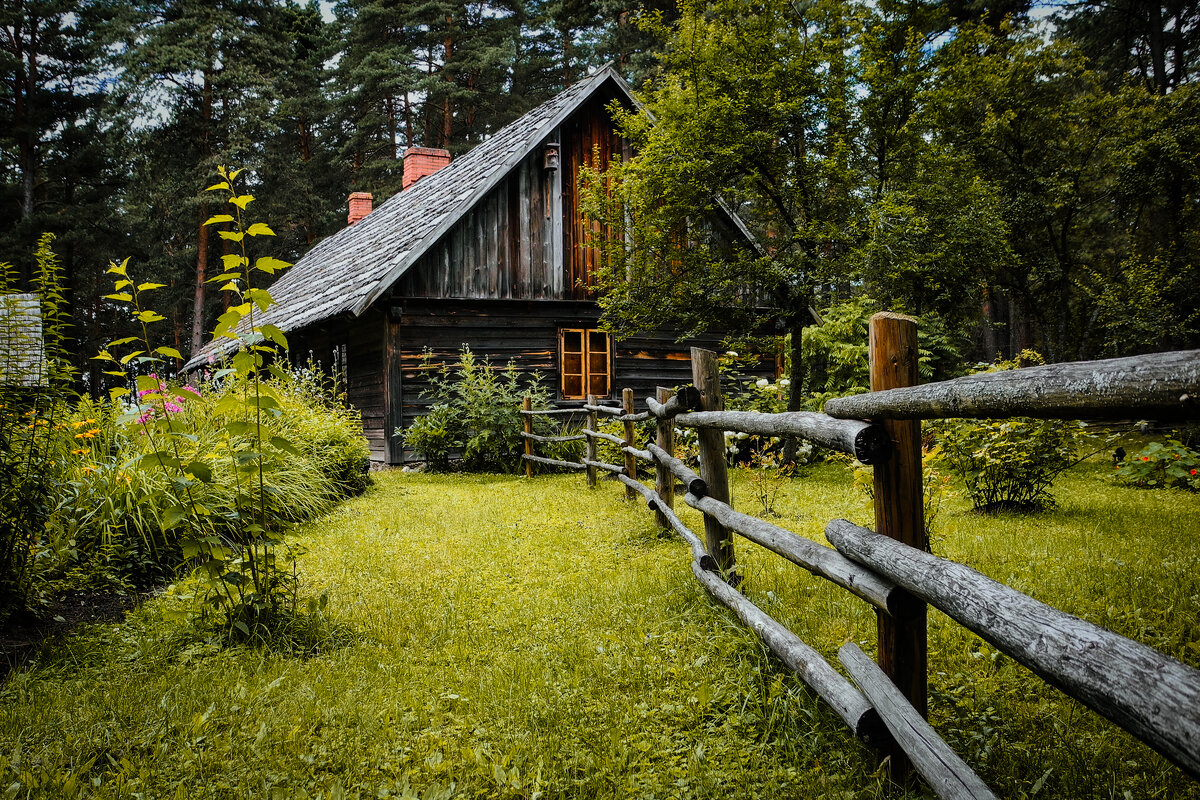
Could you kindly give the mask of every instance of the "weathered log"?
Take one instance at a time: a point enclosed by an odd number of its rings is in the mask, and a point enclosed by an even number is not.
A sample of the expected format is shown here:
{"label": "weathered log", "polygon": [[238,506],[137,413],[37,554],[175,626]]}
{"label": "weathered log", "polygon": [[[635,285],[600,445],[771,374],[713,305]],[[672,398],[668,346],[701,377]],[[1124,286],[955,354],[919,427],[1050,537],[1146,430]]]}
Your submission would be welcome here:
{"label": "weathered log", "polygon": [[677,478],[683,483],[687,491],[697,497],[707,496],[708,492],[707,483],[680,460],[674,457],[655,444],[648,443],[647,448],[656,462],[663,465]]}
{"label": "weathered log", "polygon": [[1200,349],[1094,361],[1070,362],[981,374],[907,388],[828,400],[825,412],[839,418],[876,419],[997,418],[1020,416],[1061,419],[1200,419]]}
{"label": "weathered log", "polygon": [[[655,474],[655,488],[663,504],[670,509],[674,509],[674,493],[675,483],[674,476],[666,465],[656,461]],[[673,420],[659,416],[656,425],[656,446],[666,455],[673,457],[675,448]],[[662,406],[671,402],[675,398],[671,388],[657,387],[656,405]],[[661,526],[665,527],[669,524],[664,514],[659,514],[656,519]],[[697,390],[696,395],[698,400],[699,394]]]}
{"label": "weathered log", "polygon": [[653,415],[648,411],[642,411],[644,412],[630,413],[623,414],[614,418],[613,420],[628,423],[636,423],[653,419]]}
{"label": "weathered log", "polygon": [[669,524],[690,546],[693,556],[692,570],[699,581],[717,599],[729,608],[764,641],[775,655],[831,706],[859,738],[875,745],[886,735],[878,716],[860,692],[835,670],[814,650],[721,579],[716,562],[705,550],[703,543],[662,500],[656,492],[624,475],[617,478],[646,498],[649,507],[665,516]]}
{"label": "weathered log", "polygon": [[590,403],[586,403],[581,407],[586,411],[611,415],[621,415],[626,412],[619,406],[614,406]]}
{"label": "weathered log", "polygon": [[703,411],[680,414],[675,419],[677,424],[688,427],[734,431],[769,436],[798,436],[825,447],[853,455],[864,464],[875,464],[887,460],[891,451],[891,443],[882,426],[858,420],[836,419],[827,415],[810,412],[785,412],[772,414],[750,411]]}
{"label": "weathered log", "polygon": [[[532,435],[532,417],[527,413],[524,414],[523,421],[523,428],[522,435],[526,438],[523,443],[524,453],[526,457],[525,466],[526,478],[532,478],[533,474],[533,463],[529,458],[532,454],[532,446],[530,438]],[[523,412],[530,412],[532,407],[531,396],[525,395],[523,399]]]}
{"label": "weathered log", "polygon": [[522,459],[531,462],[570,469],[581,470],[585,469],[585,464],[581,463],[558,460],[527,454],[522,454]]}
{"label": "weathered log", "polygon": [[621,437],[599,431],[588,430],[584,429],[584,435],[589,438],[603,440],[623,447],[626,441]]}
{"label": "weathered log", "polygon": [[666,399],[646,398],[646,404],[653,416],[660,420],[668,420],[681,413],[699,409],[702,403],[702,397],[700,391],[691,385],[685,385],[677,390],[673,396]]}
{"label": "weathered log", "polygon": [[826,535],[840,552],[883,575],[951,617],[1070,696],[1076,698],[1142,740],[1193,776],[1200,777],[1200,672],[1153,649],[1030,598],[963,565],[941,559],[845,521],[836,519],[827,526]]}
{"label": "weathered log", "polygon": [[554,443],[585,440],[585,434],[558,436],[545,436],[528,433],[521,431],[521,438],[541,443]]}
{"label": "weathered log", "polygon": [[693,558],[700,563],[702,569],[706,571],[714,571],[718,569],[716,562],[706,552],[702,541],[690,529],[686,527],[670,507],[666,506],[661,496],[641,483],[623,475],[619,475],[618,479],[623,483],[643,495],[650,509],[662,514],[666,519],[668,523],[688,544],[692,550]]}
{"label": "weathered log", "polygon": [[[653,462],[653,455],[647,450],[643,450],[630,446],[626,446],[621,448],[624,454],[633,458],[649,462]],[[636,479],[636,475],[631,476]]]}
{"label": "weathered log", "polygon": [[730,609],[767,644],[772,653],[791,669],[831,707],[860,739],[875,744],[884,736],[883,727],[877,714],[865,697],[844,677],[835,670],[812,648],[792,632],[761,610],[716,574],[702,570],[697,563],[693,561],[693,573],[711,594]]}
{"label": "weathered log", "polygon": [[[585,466],[589,461],[594,462],[597,455],[596,440],[590,435],[597,432],[598,416],[595,411],[587,411],[586,426],[583,432],[587,437],[586,446],[586,452],[584,460]],[[597,470],[593,467],[586,466],[586,478],[589,488],[597,487],[598,479]],[[595,395],[589,394],[587,398],[587,405],[595,405]]]}
{"label": "weathered log", "polygon": [[604,462],[590,460],[585,458],[583,462],[583,466],[590,467],[622,475],[625,475],[625,466],[612,464]]}
{"label": "weathered log", "polygon": [[560,409],[534,410],[526,410],[522,409],[519,413],[529,416],[550,415],[563,415],[578,414],[581,410],[577,408],[562,408]]}
{"label": "weathered log", "polygon": [[[630,421],[623,421],[623,427],[624,441],[621,449],[624,457],[625,474],[636,481],[638,477],[637,470],[637,458],[630,452],[633,447],[636,432],[634,423]],[[633,389],[627,388],[622,391],[622,406],[625,413],[620,419],[625,420],[633,413],[634,405]],[[634,489],[626,487],[626,499],[631,501],[634,497]]]}
{"label": "weathered log", "polygon": [[[708,495],[726,504],[731,502],[725,453],[725,444],[722,430],[702,429],[698,431],[699,456],[702,476],[706,483]],[[720,412],[725,409],[720,382],[717,354],[710,350],[694,347],[690,350],[693,383],[702,395],[702,407],[709,412]],[[724,573],[728,574],[735,583],[739,580],[735,570],[736,557],[732,537],[714,517],[707,514],[704,518],[706,550],[714,557]]]}
{"label": "weathered log", "polygon": [[880,717],[893,738],[938,797],[948,800],[997,800],[996,796],[960,757],[956,755],[901,693],[882,670],[853,642],[846,642],[839,651],[839,659]]}
{"label": "weathered log", "polygon": [[727,505],[711,498],[698,497],[689,493],[683,498],[687,504],[717,519],[724,527],[734,531],[811,572],[840,586],[882,610],[890,613],[907,608],[905,593],[892,583],[847,558],[835,550],[757,518],[734,510]]}
{"label": "weathered log", "polygon": [[[891,458],[873,469],[874,512],[876,529],[879,533],[921,550],[926,550],[922,480],[921,421],[888,419],[881,422],[893,447]],[[928,609],[916,600],[905,604],[888,615],[877,614],[878,665],[923,718],[927,715],[927,623]],[[869,369],[870,387],[873,392],[916,385],[919,380],[918,364],[919,350],[916,319],[899,314],[884,312],[871,316],[869,327]],[[892,777],[900,779],[910,771],[906,754],[889,743]]]}

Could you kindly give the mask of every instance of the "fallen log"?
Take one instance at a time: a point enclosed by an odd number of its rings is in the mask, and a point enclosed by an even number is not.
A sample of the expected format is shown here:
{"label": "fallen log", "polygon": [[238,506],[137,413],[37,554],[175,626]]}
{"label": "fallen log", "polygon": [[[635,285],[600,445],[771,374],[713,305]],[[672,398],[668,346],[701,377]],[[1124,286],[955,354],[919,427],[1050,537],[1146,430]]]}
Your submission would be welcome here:
{"label": "fallen log", "polygon": [[1068,695],[1075,698],[1139,738],[1194,777],[1200,777],[1200,672],[1162,653],[1028,597],[965,566],[939,558],[841,519],[828,524],[826,536],[842,554],[882,575],[942,611]]}

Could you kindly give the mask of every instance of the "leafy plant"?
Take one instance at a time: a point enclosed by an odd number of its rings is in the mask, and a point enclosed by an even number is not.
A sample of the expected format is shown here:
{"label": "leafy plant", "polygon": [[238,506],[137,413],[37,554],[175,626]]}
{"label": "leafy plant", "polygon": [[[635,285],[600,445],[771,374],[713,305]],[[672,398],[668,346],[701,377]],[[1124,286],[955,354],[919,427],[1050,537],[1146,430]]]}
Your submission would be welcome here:
{"label": "leafy plant", "polygon": [[0,264],[0,618],[24,607],[31,601],[32,573],[36,555],[42,547],[43,530],[53,508],[53,497],[62,480],[62,471],[69,439],[62,421],[72,392],[71,373],[64,344],[68,325],[62,278],[58,259],[52,248],[54,235],[43,234],[35,251],[34,296],[16,295],[17,278],[9,263]]}
{"label": "leafy plant", "polygon": [[[460,458],[463,468],[472,471],[516,471],[525,444],[521,434],[524,423],[520,410],[525,396],[531,396],[535,408],[547,408],[549,395],[536,373],[523,377],[511,361],[503,368],[493,368],[488,359],[478,360],[468,346],[463,345],[456,366],[434,362],[432,352],[427,349],[422,358],[422,369],[428,377],[430,386],[423,396],[432,401],[430,411],[406,429],[397,429],[396,433],[435,470],[448,470],[454,457]],[[534,433],[545,434],[554,430],[554,422],[534,417]]]}
{"label": "leafy plant", "polygon": [[[109,273],[117,275],[111,300],[129,305],[142,334],[111,341],[109,348],[132,345],[136,348],[118,358],[105,349],[96,357],[115,366],[106,372],[134,381],[136,396],[125,386],[111,390],[112,400],[132,396],[137,400],[121,420],[139,426],[152,450],[132,464],[137,468],[155,470],[165,477],[161,526],[164,532],[180,527],[187,532],[177,540],[184,555],[204,578],[209,601],[223,611],[230,630],[248,638],[257,637],[295,613],[297,600],[294,574],[288,568],[291,556],[280,535],[293,516],[268,477],[286,468],[289,457],[302,454],[279,430],[283,411],[279,390],[264,378],[264,373],[286,378],[283,368],[267,364],[267,359],[288,346],[282,331],[270,324],[256,324],[255,316],[274,304],[269,292],[254,283],[258,273],[272,274],[290,265],[269,255],[250,260],[246,240],[275,234],[264,222],[247,223],[243,214],[254,198],[235,189],[240,170],[218,168],[221,180],[207,189],[224,194],[230,213],[212,215],[204,224],[224,227],[217,233],[232,244],[232,251],[222,257],[223,273],[212,278],[230,297],[229,309],[219,318],[214,336],[236,340],[238,349],[215,378],[229,381],[210,413],[225,420],[218,442],[203,440],[184,414],[184,399],[149,369],[161,368],[167,358],[181,358],[174,348],[152,345],[148,326],[165,318],[144,305],[143,297],[163,284],[137,283],[129,274],[128,261],[110,266]],[[227,460],[235,477],[232,505],[224,508],[205,502],[206,486],[213,483],[214,463]]]}
{"label": "leafy plant", "polygon": [[[1050,489],[1056,477],[1077,462],[1080,447],[1089,437],[1082,423],[1016,417],[1003,420],[977,420],[955,419],[938,421],[930,426],[948,467],[963,482],[976,510],[985,511],[1011,510],[1018,511],[1036,511],[1052,506],[1054,502]],[[1043,363],[1039,354],[1024,350],[1015,360],[999,362],[981,371],[989,372]]]}
{"label": "leafy plant", "polygon": [[1144,488],[1159,488],[1178,487],[1200,492],[1200,452],[1191,449],[1172,437],[1166,437],[1162,442],[1154,441],[1144,446],[1141,451],[1130,456],[1115,466],[1115,479],[1122,484]]}

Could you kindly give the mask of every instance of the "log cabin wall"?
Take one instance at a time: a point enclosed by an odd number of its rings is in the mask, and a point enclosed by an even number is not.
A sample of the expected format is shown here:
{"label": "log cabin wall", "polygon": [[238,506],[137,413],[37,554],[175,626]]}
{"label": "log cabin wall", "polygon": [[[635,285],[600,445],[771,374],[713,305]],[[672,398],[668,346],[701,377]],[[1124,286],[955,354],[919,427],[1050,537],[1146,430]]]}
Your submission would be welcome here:
{"label": "log cabin wall", "polygon": [[[560,406],[582,405],[582,400],[562,400],[559,334],[562,329],[597,329],[600,311],[595,303],[584,301],[513,301],[489,302],[409,298],[395,303],[388,326],[387,347],[392,376],[388,390],[391,406],[387,430],[408,426],[429,408],[429,381],[421,360],[426,348],[431,349],[434,363],[456,363],[463,344],[469,345],[477,359],[488,358],[493,367],[502,367],[510,361],[523,373],[540,372],[540,382]],[[644,398],[653,395],[658,385],[673,386],[691,382],[690,346],[718,348],[721,336],[715,333],[677,343],[675,333],[664,331],[638,335],[612,345],[612,395],[626,387],[633,388],[639,410],[644,408]],[[389,442],[389,463],[400,463],[412,454],[404,452],[398,439]]]}
{"label": "log cabin wall", "polygon": [[317,325],[307,327],[289,336],[290,359],[294,366],[302,366],[311,361],[329,375],[340,373],[339,380],[344,382],[348,403],[361,414],[364,434],[368,442],[372,461],[387,463],[388,457],[385,423],[387,405],[386,386],[385,320],[383,312],[371,308],[360,317],[338,317]]}

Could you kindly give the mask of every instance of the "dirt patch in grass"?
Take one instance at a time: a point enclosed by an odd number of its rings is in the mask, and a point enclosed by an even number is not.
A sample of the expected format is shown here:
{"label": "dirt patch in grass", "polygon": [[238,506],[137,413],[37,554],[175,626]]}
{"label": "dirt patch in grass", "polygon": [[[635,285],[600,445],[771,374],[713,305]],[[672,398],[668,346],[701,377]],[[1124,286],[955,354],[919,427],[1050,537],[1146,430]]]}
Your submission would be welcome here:
{"label": "dirt patch in grass", "polygon": [[13,614],[0,627],[0,682],[4,681],[15,670],[37,656],[44,643],[86,624],[120,621],[138,602],[139,597],[126,593],[107,591],[83,591],[67,593],[53,600],[43,609],[37,612],[26,611]]}

